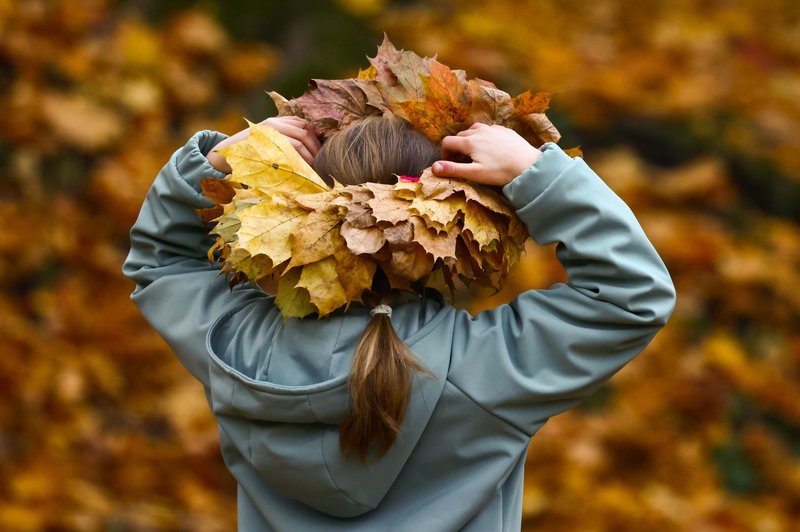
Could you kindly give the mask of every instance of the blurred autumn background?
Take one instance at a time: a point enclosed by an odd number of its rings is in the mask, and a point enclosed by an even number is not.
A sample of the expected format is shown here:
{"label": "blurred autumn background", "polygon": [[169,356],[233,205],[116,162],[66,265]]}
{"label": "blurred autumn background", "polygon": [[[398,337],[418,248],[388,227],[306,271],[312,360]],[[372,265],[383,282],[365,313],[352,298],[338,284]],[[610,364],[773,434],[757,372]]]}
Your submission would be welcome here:
{"label": "blurred autumn background", "polygon": [[[632,207],[673,274],[680,298],[673,319],[643,354],[577,409],[554,418],[534,439],[528,459],[523,529],[555,531],[779,531],[800,529],[800,165],[800,4],[794,0],[641,2],[634,0],[493,0],[280,2],[155,0],[0,0],[0,349],[0,530],[234,530],[235,486],[221,462],[215,426],[201,391],[128,301],[133,285],[120,275],[131,226],[150,182],[172,152],[199,128],[231,133],[274,112],[264,89],[298,97],[308,78],[350,77],[374,53],[385,30],[396,44],[494,82],[512,95],[528,88],[555,93],[548,115],[564,135],[562,146],[582,145],[586,160]],[[527,287],[545,287],[563,276],[549,249],[532,247],[501,295],[480,294],[468,303],[474,311],[497,303]]]}

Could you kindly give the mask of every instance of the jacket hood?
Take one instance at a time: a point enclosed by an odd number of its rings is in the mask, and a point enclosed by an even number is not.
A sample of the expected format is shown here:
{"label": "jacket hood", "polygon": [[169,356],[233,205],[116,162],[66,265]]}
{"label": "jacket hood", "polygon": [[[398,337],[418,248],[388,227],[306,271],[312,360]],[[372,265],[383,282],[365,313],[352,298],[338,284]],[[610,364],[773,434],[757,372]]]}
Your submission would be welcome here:
{"label": "jacket hood", "polygon": [[[450,348],[442,345],[441,336],[428,334],[453,312],[447,305],[425,305],[412,301],[393,306],[393,326],[433,376],[412,375],[413,386],[405,418],[396,442],[382,458],[370,454],[365,462],[344,456],[339,449],[339,426],[349,408],[348,374],[353,352],[369,318],[368,311],[362,307],[351,306],[346,317],[339,313],[319,320],[277,319],[273,324],[249,323],[239,315],[233,328],[230,312],[220,317],[208,333],[207,346],[210,356],[209,392],[212,409],[218,419],[223,456],[230,468],[249,467],[275,491],[335,517],[353,517],[368,512],[379,504],[396,480],[425,428],[442,392],[448,368]],[[259,345],[247,345],[247,338],[259,337]]]}

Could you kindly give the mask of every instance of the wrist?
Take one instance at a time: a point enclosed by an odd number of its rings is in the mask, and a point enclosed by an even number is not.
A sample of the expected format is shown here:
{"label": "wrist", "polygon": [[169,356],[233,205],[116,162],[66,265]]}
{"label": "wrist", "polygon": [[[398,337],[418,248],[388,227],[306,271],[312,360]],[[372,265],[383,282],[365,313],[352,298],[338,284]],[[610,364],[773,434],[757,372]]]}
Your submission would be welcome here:
{"label": "wrist", "polygon": [[542,157],[542,152],[538,149],[530,145],[530,150],[526,150],[515,157],[512,163],[509,167],[508,178],[504,184],[506,184],[523,173],[536,163]]}
{"label": "wrist", "polygon": [[554,143],[546,143],[538,150],[540,154],[535,163],[530,166],[518,176],[503,187],[503,192],[506,197],[516,209],[520,209],[537,197],[559,176],[576,161],[562,151],[559,146]]}

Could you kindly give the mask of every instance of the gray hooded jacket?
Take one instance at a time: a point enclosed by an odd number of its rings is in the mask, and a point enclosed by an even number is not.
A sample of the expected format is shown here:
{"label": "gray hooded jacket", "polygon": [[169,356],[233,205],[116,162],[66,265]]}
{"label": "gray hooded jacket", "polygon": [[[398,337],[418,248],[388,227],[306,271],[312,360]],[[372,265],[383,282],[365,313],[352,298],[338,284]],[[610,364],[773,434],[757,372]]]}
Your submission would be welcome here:
{"label": "gray hooded jacket", "polygon": [[541,244],[558,243],[556,253],[570,280],[549,289],[525,291],[510,304],[472,316],[447,304],[436,293],[421,299],[412,297],[393,304],[392,326],[434,377],[417,376],[398,440],[386,455],[360,462],[341,455],[337,431],[349,405],[347,378],[354,347],[368,322],[368,310],[358,305],[323,319],[282,320],[272,297],[252,285],[231,289],[205,256],[212,240],[193,210],[211,205],[198,191],[202,177],[224,177],[207,162],[205,154],[226,136],[203,130],[177,151],[156,178],[131,233],[132,246],[123,273],[137,283],[132,298],[150,324],[164,337],[185,366],[204,386],[211,409],[217,418],[224,461],[238,483],[238,529],[246,531],[382,531],[509,531],[520,530],[524,463],[530,438],[552,417],[588,397],[645,347],[672,313],[675,294],[668,272],[629,209],[580,158],[570,158],[555,144],[545,144],[540,160],[502,189],[535,240]]}

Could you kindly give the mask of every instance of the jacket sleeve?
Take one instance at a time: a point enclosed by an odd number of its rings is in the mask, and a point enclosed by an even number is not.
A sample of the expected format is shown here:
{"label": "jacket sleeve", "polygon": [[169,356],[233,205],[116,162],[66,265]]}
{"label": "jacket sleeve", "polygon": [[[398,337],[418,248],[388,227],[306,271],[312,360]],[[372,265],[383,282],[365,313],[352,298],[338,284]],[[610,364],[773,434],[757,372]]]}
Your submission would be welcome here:
{"label": "jacket sleeve", "polygon": [[554,144],[545,144],[540,160],[502,189],[536,242],[543,244],[557,243],[556,255],[568,274],[568,283],[555,285],[547,290],[527,290],[510,303],[472,317],[463,310],[456,317],[451,367],[448,379],[481,406],[531,435],[550,417],[571,408],[594,392],[646,346],[668,319],[674,307],[675,293],[669,274],[629,208],[580,158],[572,159]]}
{"label": "jacket sleeve", "polygon": [[185,367],[207,387],[208,383],[208,361],[206,338],[209,328],[222,313],[257,303],[264,307],[265,319],[277,316],[271,297],[255,287],[244,286],[230,289],[226,280],[207,258],[207,251],[213,242],[194,209],[212,206],[212,202],[200,194],[200,182],[204,177],[220,178],[225,176],[212,167],[205,156],[225,135],[209,131],[202,131],[195,134],[184,147],[178,149],[159,173],[150,189],[130,234],[131,248],[123,267],[123,273],[137,284],[131,297],[149,323],[168,343]]}

